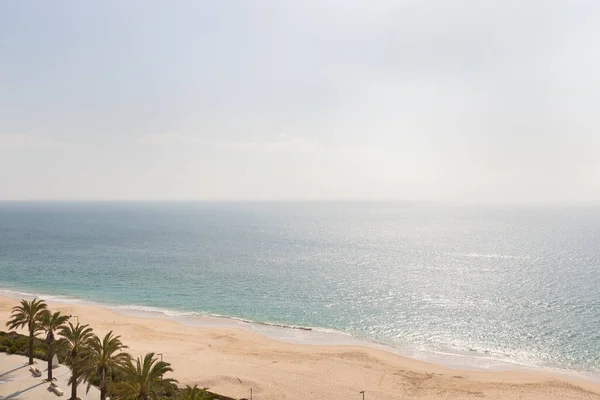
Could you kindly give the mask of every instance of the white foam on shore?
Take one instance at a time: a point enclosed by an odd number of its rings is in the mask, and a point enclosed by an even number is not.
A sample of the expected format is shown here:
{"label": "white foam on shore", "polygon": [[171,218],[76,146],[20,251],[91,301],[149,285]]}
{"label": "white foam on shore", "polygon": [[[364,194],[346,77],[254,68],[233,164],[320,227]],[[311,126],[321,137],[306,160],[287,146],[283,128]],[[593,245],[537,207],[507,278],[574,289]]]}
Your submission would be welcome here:
{"label": "white foam on shore", "polygon": [[34,298],[42,298],[46,301],[56,302],[68,304],[92,304],[85,300],[69,296],[63,295],[52,295],[37,293],[32,293],[15,290],[4,289],[0,289],[0,295],[5,297],[19,299],[25,299],[30,300]]}
{"label": "white foam on shore", "polygon": [[507,356],[492,355],[473,352],[463,353],[452,351],[434,351],[407,345],[402,347],[379,343],[355,337],[348,333],[326,328],[297,326],[266,322],[259,322],[237,317],[215,314],[206,314],[195,312],[188,312],[149,306],[107,304],[61,295],[51,295],[13,290],[0,289],[0,296],[17,299],[26,299],[41,298],[47,301],[72,305],[86,305],[107,308],[124,315],[142,318],[162,318],[174,321],[183,325],[204,328],[230,328],[243,329],[271,339],[294,344],[317,345],[351,345],[369,347],[389,352],[406,357],[456,369],[476,371],[509,371],[540,372],[600,383],[600,375],[533,364],[522,363]]}

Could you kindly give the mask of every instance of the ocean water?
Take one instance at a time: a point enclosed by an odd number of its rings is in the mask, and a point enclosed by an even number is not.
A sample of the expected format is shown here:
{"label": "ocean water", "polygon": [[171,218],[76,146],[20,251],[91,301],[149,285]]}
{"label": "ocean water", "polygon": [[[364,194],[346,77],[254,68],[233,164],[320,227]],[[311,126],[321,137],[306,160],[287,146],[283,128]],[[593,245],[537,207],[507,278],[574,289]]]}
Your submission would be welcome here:
{"label": "ocean water", "polygon": [[468,355],[526,365],[557,368],[594,373],[600,373],[600,208],[503,208],[405,203],[6,203],[0,203],[0,289],[52,295],[116,305],[126,309],[159,309],[175,315],[222,315],[254,321],[339,331],[366,340],[390,345],[413,354],[428,352],[443,355]]}

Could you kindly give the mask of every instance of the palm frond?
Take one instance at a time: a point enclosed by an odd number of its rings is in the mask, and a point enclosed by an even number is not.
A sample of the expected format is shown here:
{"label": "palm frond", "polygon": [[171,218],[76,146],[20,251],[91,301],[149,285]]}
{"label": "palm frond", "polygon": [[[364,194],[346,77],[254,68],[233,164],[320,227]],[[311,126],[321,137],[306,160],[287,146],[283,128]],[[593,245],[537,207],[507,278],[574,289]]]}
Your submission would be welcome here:
{"label": "palm frond", "polygon": [[114,392],[118,398],[123,398],[141,400],[148,400],[157,398],[158,396],[171,390],[177,381],[171,378],[164,379],[164,374],[168,373],[173,371],[169,363],[157,360],[154,353],[148,353],[143,358],[139,357],[134,361],[130,360],[121,368],[123,382],[114,386]]}
{"label": "palm frond", "polygon": [[6,325],[11,330],[28,327],[29,332],[37,333],[41,330],[39,323],[43,315],[47,308],[47,304],[42,300],[35,298],[33,300],[29,301],[22,299],[19,305],[13,307],[10,318]]}

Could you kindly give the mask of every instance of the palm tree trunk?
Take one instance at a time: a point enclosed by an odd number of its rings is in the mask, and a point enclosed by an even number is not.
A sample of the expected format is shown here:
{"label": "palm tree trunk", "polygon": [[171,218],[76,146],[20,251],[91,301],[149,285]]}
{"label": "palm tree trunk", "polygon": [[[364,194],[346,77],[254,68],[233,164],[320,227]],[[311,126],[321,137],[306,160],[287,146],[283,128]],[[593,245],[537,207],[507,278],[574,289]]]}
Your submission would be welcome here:
{"label": "palm tree trunk", "polygon": [[47,352],[48,362],[48,367],[47,372],[48,370],[48,375],[47,379],[48,381],[52,381],[53,378],[52,373],[52,357],[53,355],[51,351],[49,351]]}
{"label": "palm tree trunk", "polygon": [[34,364],[33,359],[33,352],[34,336],[34,332],[30,330],[29,335],[29,344],[28,342],[29,348],[29,365],[33,365]]}
{"label": "palm tree trunk", "polygon": [[106,378],[105,374],[106,374],[104,370],[102,370],[100,380],[100,400],[105,400],[106,398],[106,390],[107,392],[106,385]]}
{"label": "palm tree trunk", "polygon": [[73,380],[71,390],[71,399],[69,400],[77,400],[77,380],[75,374],[73,374]]}

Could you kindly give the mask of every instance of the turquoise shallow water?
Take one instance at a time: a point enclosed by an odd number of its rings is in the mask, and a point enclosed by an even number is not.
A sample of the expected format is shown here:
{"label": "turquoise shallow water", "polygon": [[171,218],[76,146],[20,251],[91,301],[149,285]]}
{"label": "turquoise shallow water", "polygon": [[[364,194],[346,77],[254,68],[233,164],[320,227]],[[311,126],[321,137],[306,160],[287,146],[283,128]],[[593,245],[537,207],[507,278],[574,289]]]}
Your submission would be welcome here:
{"label": "turquoise shallow water", "polygon": [[339,330],[361,338],[404,348],[445,353],[481,355],[529,365],[545,366],[598,373],[600,364],[600,208],[495,208],[396,203],[0,203],[0,288],[57,295],[137,308],[154,307],[177,313],[217,314],[265,322]]}

